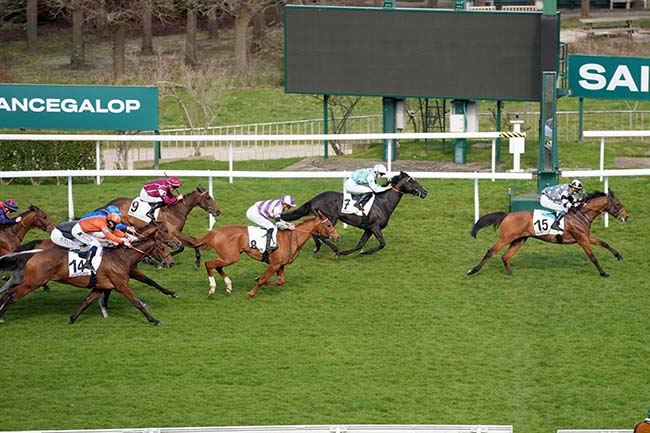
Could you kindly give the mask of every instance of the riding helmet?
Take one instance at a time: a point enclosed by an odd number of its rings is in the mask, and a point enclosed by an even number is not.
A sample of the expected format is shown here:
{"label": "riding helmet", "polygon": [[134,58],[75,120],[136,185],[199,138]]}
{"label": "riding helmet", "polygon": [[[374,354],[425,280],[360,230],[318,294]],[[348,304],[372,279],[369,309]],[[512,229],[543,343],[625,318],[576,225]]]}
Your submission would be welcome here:
{"label": "riding helmet", "polygon": [[583,187],[583,185],[581,181],[577,179],[575,179],[571,181],[569,185],[570,187],[574,188],[579,191],[582,191]]}
{"label": "riding helmet", "polygon": [[181,182],[180,181],[177,177],[172,176],[167,179],[167,184],[172,187],[178,188],[182,186]]}
{"label": "riding helmet", "polygon": [[374,165],[373,169],[377,174],[382,176],[386,175],[387,171],[386,167],[382,164],[377,164],[375,165]]}
{"label": "riding helmet", "polygon": [[4,201],[4,205],[7,206],[5,207],[12,211],[18,211],[19,208],[18,205],[15,200],[11,199],[8,199]]}
{"label": "riding helmet", "polygon": [[282,203],[289,205],[291,207],[295,206],[295,202],[294,198],[290,195],[287,195],[282,198]]}
{"label": "riding helmet", "polygon": [[113,212],[109,212],[106,217],[108,221],[110,221],[117,225],[121,223],[121,218],[119,214]]}
{"label": "riding helmet", "polygon": [[113,205],[110,205],[106,207],[106,211],[109,213],[115,213],[119,215],[121,215],[121,211],[120,210],[117,206]]}

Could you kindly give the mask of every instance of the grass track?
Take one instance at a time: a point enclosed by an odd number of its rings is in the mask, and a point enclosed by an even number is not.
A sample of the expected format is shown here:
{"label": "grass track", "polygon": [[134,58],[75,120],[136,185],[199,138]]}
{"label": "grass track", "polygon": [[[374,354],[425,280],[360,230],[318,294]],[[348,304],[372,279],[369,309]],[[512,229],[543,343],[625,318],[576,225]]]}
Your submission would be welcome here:
{"label": "grass track", "polygon": [[[377,423],[513,424],[516,432],[552,433],[559,428],[631,428],[647,406],[650,376],[645,362],[650,324],[646,319],[647,277],[647,179],[613,179],[610,184],[632,217],[625,225],[611,219],[609,229],[596,220],[593,231],[621,252],[626,261],[620,264],[603,248],[594,251],[611,278],[602,279],[579,247],[552,245],[530,240],[512,260],[514,276],[507,277],[497,256],[476,276],[465,275],[497,237],[489,228],[480,232],[476,240],[468,235],[474,218],[472,181],[422,180],[430,195],[425,200],[405,196],[385,231],[387,248],[372,256],[350,256],[337,260],[326,250],[312,257],[310,242],[287,270],[287,283],[281,288],[263,288],[252,302],[245,295],[264,266],[247,258],[226,270],[234,281],[234,294],[227,296],[219,279],[217,297],[208,300],[205,269],[195,269],[191,252],[179,256],[175,269],[142,269],[162,284],[182,293],[176,301],[134,282],[133,287],[155,316],[168,325],[160,329],[149,326],[141,314],[116,293],[111,299],[111,318],[103,319],[94,305],[71,327],[66,318],[82,303],[86,290],[53,284],[51,295],[38,290],[10,308],[0,329],[6,380],[0,395],[2,430],[241,425]],[[300,204],[321,191],[340,188],[340,180],[237,180],[231,185],[220,179],[215,184],[215,197],[223,212],[216,225],[245,224],[244,211],[252,201],[291,192]],[[14,196],[22,206],[32,201],[58,220],[65,219],[66,186],[3,185],[3,196]],[[74,186],[78,214],[118,196],[138,194],[141,181],[109,178],[101,187],[87,183]],[[507,182],[480,182],[482,214],[507,208]],[[187,230],[197,236],[207,229],[207,213],[193,211]],[[344,249],[353,246],[361,234],[359,229],[338,227]],[[588,191],[602,187],[594,180],[584,181]]]}

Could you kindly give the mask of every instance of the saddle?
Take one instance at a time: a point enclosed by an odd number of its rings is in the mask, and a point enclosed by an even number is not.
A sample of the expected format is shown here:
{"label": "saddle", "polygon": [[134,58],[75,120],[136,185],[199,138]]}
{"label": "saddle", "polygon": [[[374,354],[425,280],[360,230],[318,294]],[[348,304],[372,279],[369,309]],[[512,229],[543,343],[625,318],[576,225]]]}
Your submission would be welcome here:
{"label": "saddle", "polygon": [[76,220],[72,220],[74,221],[68,221],[57,224],[56,227],[62,234],[65,238],[72,240],[75,240],[74,236],[73,236],[71,231],[74,226],[78,221]]}

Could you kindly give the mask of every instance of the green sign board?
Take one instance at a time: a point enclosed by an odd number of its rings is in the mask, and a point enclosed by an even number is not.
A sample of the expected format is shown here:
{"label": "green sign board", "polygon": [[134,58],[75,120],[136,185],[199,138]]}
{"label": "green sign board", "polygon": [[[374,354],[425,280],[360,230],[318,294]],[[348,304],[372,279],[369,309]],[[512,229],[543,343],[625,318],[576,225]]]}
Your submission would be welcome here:
{"label": "green sign board", "polygon": [[571,96],[576,97],[600,99],[614,99],[643,100],[650,99],[650,58],[577,55],[569,55],[569,87],[571,91]]}
{"label": "green sign board", "polygon": [[75,130],[158,130],[158,92],[156,87],[106,86],[40,85],[0,84],[0,129],[5,128]]}

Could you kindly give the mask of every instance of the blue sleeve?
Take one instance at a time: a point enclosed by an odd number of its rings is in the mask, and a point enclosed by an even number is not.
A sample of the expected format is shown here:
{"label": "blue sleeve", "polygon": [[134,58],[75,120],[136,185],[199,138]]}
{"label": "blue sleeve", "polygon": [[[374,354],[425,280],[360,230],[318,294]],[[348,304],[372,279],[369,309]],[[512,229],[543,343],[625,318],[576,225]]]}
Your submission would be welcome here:
{"label": "blue sleeve", "polygon": [[4,212],[0,211],[0,224],[14,224],[16,223],[16,219],[14,218],[8,218],[5,214]]}

